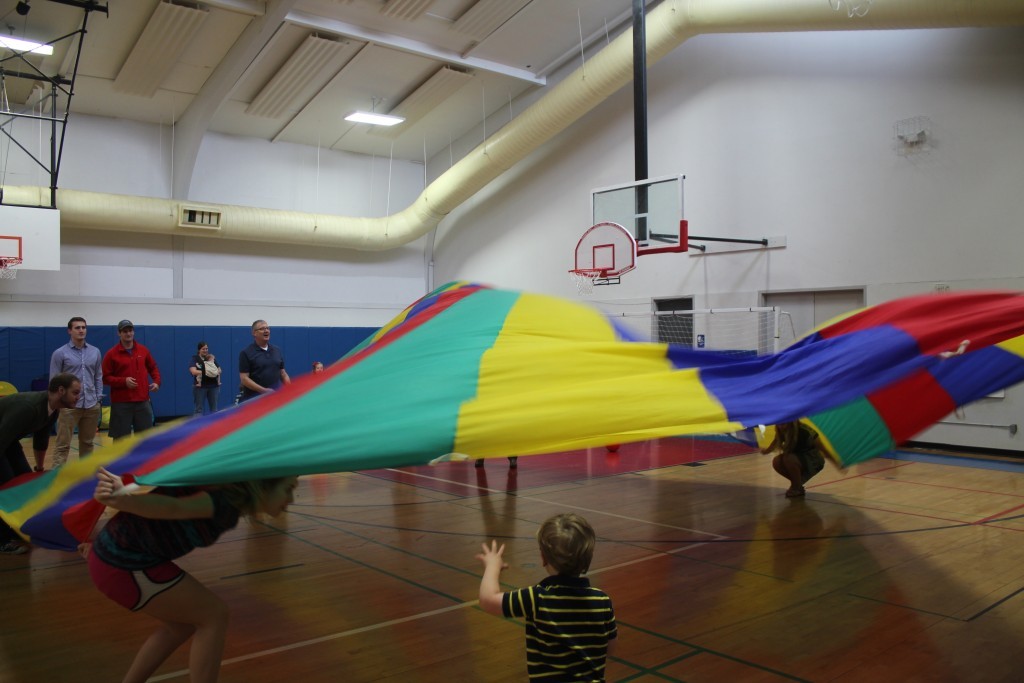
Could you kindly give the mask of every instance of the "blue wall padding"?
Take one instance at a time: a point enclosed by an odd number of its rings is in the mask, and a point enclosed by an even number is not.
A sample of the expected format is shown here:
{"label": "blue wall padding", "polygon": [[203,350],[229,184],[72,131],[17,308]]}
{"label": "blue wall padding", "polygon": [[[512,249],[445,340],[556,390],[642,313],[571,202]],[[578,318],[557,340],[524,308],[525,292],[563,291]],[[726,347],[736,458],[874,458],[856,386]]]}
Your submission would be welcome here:
{"label": "blue wall padding", "polygon": [[[219,402],[221,408],[232,404],[239,387],[238,353],[253,340],[250,327],[206,326],[169,326],[137,325],[136,340],[149,348],[161,372],[163,385],[151,396],[155,415],[160,418],[190,415],[193,409],[192,376],[187,369],[199,341],[205,341],[221,366],[223,379]],[[60,327],[0,327],[0,380],[10,382],[20,391],[40,390],[48,379],[50,358],[56,347],[69,342],[66,326]],[[312,363],[318,360],[330,365],[375,332],[377,328],[356,327],[338,328],[286,327],[273,326],[271,342],[282,349],[286,360],[286,369],[292,378],[311,372]],[[86,342],[98,347],[103,354],[119,341],[115,326],[90,325]],[[109,388],[105,388],[104,405],[109,405]]]}

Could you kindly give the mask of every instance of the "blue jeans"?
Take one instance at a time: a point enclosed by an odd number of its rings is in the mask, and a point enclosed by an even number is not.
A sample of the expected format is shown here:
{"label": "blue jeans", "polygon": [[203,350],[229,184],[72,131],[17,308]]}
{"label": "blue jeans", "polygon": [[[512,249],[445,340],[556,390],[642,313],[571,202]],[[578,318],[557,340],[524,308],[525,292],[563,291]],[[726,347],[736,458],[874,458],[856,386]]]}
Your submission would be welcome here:
{"label": "blue jeans", "polygon": [[194,405],[194,415],[200,415],[204,413],[203,409],[204,397],[208,408],[207,414],[211,414],[217,412],[217,405],[220,385],[213,385],[211,386],[199,386],[193,387]]}

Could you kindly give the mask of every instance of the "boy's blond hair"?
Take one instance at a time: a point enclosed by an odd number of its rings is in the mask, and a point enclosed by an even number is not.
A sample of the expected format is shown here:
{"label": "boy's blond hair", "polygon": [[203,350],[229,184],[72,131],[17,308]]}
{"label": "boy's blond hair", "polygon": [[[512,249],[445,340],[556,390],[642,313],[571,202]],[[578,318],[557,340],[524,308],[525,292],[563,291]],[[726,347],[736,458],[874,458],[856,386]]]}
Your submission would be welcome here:
{"label": "boy's blond hair", "polygon": [[537,533],[537,538],[543,558],[560,574],[571,576],[579,576],[587,572],[592,560],[597,535],[586,519],[574,513],[563,513],[553,516],[544,522]]}

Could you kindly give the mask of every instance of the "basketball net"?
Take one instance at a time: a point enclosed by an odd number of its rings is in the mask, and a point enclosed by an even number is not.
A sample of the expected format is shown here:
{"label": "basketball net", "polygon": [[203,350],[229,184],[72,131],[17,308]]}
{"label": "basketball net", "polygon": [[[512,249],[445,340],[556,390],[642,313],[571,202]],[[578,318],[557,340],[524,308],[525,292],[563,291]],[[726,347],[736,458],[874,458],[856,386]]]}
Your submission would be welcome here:
{"label": "basketball net", "polygon": [[12,267],[22,264],[22,259],[16,257],[4,258],[0,258],[0,279],[16,279],[17,271]]}
{"label": "basketball net", "polygon": [[593,293],[594,283],[600,272],[592,271],[570,270],[568,272],[570,277],[575,283],[579,295],[584,296],[588,296]]}

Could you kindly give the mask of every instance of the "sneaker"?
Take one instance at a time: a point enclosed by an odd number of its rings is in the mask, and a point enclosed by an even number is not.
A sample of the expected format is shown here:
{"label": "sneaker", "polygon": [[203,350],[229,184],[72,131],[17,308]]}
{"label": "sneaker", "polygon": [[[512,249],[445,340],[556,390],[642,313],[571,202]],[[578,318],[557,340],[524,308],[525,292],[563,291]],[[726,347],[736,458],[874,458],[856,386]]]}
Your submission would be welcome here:
{"label": "sneaker", "polygon": [[0,554],[18,555],[27,553],[29,549],[28,546],[16,540],[10,540],[0,545]]}

